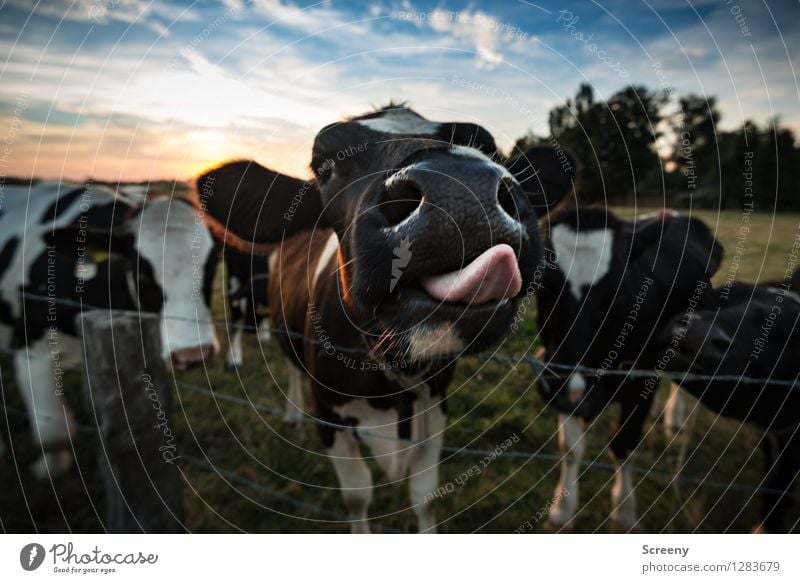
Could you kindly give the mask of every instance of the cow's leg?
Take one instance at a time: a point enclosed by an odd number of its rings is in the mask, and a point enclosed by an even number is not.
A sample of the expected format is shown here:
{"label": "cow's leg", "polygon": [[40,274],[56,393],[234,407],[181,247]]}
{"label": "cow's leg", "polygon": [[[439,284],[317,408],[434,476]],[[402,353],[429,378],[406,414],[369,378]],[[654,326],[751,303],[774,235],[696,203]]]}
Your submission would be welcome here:
{"label": "cow's leg", "polygon": [[649,411],[653,395],[643,398],[647,393],[640,390],[640,383],[627,383],[620,389],[620,393],[623,397],[620,424],[612,437],[610,444],[610,450],[616,467],[614,481],[611,494],[612,498],[612,510],[610,519],[613,528],[628,532],[637,525],[636,501],[632,478],[629,468],[630,459],[641,438],[642,427]]}
{"label": "cow's leg", "polygon": [[241,299],[230,302],[230,318],[229,323],[233,329],[233,333],[230,339],[230,345],[226,361],[226,369],[230,371],[236,371],[243,363],[242,337],[243,333],[242,326],[243,322],[244,308],[243,303],[247,301],[242,297]]}
{"label": "cow's leg", "polygon": [[685,401],[680,391],[680,386],[676,383],[671,383],[669,396],[665,404],[664,411],[664,429],[665,435],[668,439],[672,439],[682,430],[685,420]]}
{"label": "cow's leg", "polygon": [[334,443],[328,452],[335,469],[344,503],[351,520],[351,533],[356,534],[365,534],[370,533],[368,519],[368,508],[371,500],[373,485],[371,472],[361,454],[357,439],[350,431],[336,431],[334,435]]}
{"label": "cow's leg", "polygon": [[270,342],[272,337],[271,333],[270,318],[263,318],[261,322],[258,324],[257,331],[257,336],[258,340],[261,344],[265,344]]}
{"label": "cow's leg", "polygon": [[775,533],[782,532],[784,527],[783,520],[791,503],[790,491],[800,472],[800,437],[786,433],[765,435],[762,443],[767,471],[767,477],[764,488],[769,491],[762,492],[762,522],[754,528],[754,532],[770,532]]}
{"label": "cow's leg", "polygon": [[17,382],[30,417],[33,434],[41,449],[43,455],[31,467],[32,473],[39,479],[59,476],[71,467],[73,458],[69,443],[73,422],[72,414],[61,396],[61,389],[57,387],[54,372],[54,363],[47,352],[42,351],[32,352],[26,349],[20,349],[14,353],[14,364]]}
{"label": "cow's leg", "polygon": [[414,433],[411,437],[423,442],[415,448],[410,460],[409,469],[409,488],[410,498],[417,519],[418,533],[436,533],[436,523],[431,504],[433,492],[437,490],[439,477],[438,468],[446,420],[446,416],[440,404],[429,399],[418,399],[415,405]]}
{"label": "cow's leg", "polygon": [[303,419],[304,404],[303,391],[303,382],[304,376],[302,371],[291,361],[287,359],[287,366],[289,378],[287,394],[286,410],[284,414],[283,423],[288,426],[297,427],[302,423]]}
{"label": "cow's leg", "polygon": [[579,494],[578,476],[582,459],[585,451],[583,420],[571,415],[559,414],[559,444],[562,457],[560,480],[556,488],[552,505],[549,512],[549,521],[552,527],[560,529],[568,524],[574,516],[578,504]]}

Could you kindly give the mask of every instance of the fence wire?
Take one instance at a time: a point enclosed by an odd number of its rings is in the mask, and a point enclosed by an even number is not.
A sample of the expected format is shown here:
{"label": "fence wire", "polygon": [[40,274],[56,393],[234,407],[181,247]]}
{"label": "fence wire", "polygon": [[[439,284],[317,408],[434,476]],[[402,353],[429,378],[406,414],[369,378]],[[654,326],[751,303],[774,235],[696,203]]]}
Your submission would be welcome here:
{"label": "fence wire", "polygon": [[[565,363],[545,362],[530,354],[512,356],[493,353],[482,354],[459,356],[515,367],[529,367],[537,377],[543,373],[557,371],[578,372],[589,375],[622,376],[629,378],[651,378],[671,380],[680,383],[684,381],[721,381],[782,387],[791,390],[799,390],[797,380],[769,379],[735,375],[708,375],[684,372],[631,369],[606,370]],[[437,447],[443,452],[457,456],[482,457],[489,456],[516,459],[561,462],[563,455],[526,451],[497,451],[455,446],[434,446],[424,441],[413,441],[358,429],[350,425],[342,425],[315,418],[303,413],[302,423],[333,428],[375,438],[400,441],[408,445],[423,447]],[[182,455],[187,465],[215,473],[224,478],[252,490],[316,513],[320,516],[348,523],[349,517],[257,483],[231,470],[222,468],[194,456]],[[783,494],[796,497],[793,493],[753,485],[728,483],[664,472],[641,466],[627,465],[627,469],[646,478],[665,480],[667,486],[676,482],[731,492]],[[180,389],[207,396],[213,399],[256,410],[277,417],[285,415],[283,409],[206,388],[180,379],[175,379],[176,386]],[[22,293],[28,299],[71,306],[84,310],[107,310],[109,309],[62,298],[53,298],[36,294]],[[170,319],[251,331],[265,328],[221,320],[205,320],[165,316]],[[281,328],[267,328],[270,332],[321,345],[321,340]],[[617,471],[615,464],[594,460],[584,460],[581,465],[591,470]],[[341,352],[368,354],[367,348],[341,346],[325,341],[329,346]],[[75,423],[72,427],[84,434],[97,433],[94,427]],[[29,417],[30,413],[4,405],[5,411],[12,415]],[[17,351],[0,347],[0,353],[13,354]],[[41,358],[51,360],[49,356],[32,354],[28,358]],[[81,371],[76,367],[60,367],[65,371]],[[384,532],[400,532],[393,529],[383,528]]]}

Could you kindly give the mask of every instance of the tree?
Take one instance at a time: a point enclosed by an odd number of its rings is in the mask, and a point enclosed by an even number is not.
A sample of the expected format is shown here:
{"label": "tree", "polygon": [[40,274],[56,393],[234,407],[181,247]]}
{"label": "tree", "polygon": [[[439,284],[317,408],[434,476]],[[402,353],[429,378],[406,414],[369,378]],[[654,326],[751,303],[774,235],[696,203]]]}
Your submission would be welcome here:
{"label": "tree", "polygon": [[582,84],[573,99],[568,99],[564,105],[554,108],[550,113],[549,120],[551,132],[559,144],[573,152],[582,164],[579,180],[579,198],[587,202],[602,200],[629,203],[641,183],[654,172],[660,172],[660,163],[655,146],[659,133],[656,129],[660,121],[664,97],[641,86],[629,86],[611,96],[606,102],[595,100],[591,85]]}

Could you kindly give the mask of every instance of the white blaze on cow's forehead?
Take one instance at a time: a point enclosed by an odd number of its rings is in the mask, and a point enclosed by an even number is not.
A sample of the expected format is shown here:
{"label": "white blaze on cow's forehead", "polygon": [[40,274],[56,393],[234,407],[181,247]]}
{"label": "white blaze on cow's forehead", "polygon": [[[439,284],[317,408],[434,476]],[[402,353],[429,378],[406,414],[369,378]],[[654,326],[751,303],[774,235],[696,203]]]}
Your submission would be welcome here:
{"label": "white blaze on cow's forehead", "polygon": [[565,276],[570,286],[571,291],[578,300],[583,296],[584,287],[591,287],[601,280],[609,271],[612,258],[614,232],[609,229],[580,230],[576,231],[566,224],[558,224],[551,229],[550,240],[556,255],[556,264]]}
{"label": "white blaze on cow's forehead", "polygon": [[162,338],[164,355],[183,349],[204,346],[218,346],[216,335],[210,311],[206,303],[203,291],[205,272],[210,254],[213,248],[213,241],[206,227],[193,208],[184,203],[165,199],[146,203],[134,226],[138,252],[152,267],[155,279],[165,295],[165,301],[162,311]]}
{"label": "white blaze on cow's forehead", "polygon": [[382,112],[380,116],[366,119],[358,120],[357,123],[376,131],[393,134],[420,134],[424,135],[435,134],[438,130],[441,124],[427,120],[406,109],[395,109]]}
{"label": "white blaze on cow's forehead", "polygon": [[330,263],[333,256],[337,253],[339,245],[337,234],[332,232],[327,240],[318,260],[313,277],[311,288],[314,289],[319,278]]}
{"label": "white blaze on cow's forehead", "polygon": [[497,172],[499,176],[513,178],[513,175],[502,165],[494,161],[487,155],[483,152],[475,148],[467,146],[452,146],[449,151],[456,155],[469,158],[473,158],[482,161],[488,166],[492,168]]}

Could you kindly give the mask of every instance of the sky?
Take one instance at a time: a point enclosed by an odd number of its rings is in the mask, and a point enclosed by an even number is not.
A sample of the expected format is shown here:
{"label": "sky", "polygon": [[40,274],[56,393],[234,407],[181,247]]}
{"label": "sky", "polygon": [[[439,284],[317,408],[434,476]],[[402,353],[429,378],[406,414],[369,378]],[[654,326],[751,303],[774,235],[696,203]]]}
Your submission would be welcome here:
{"label": "sky", "polygon": [[800,6],[796,0],[764,3],[751,0],[606,0],[597,2],[400,0],[391,2],[276,0],[0,0],[0,176],[32,176],[80,181],[88,177],[105,180],[189,179],[208,167],[232,158],[252,158],[271,168],[306,178],[314,134],[327,124],[393,101],[405,101],[428,118],[441,121],[474,121],[486,127],[505,150],[529,130],[546,136],[548,111],[573,96],[581,83],[589,83],[602,99],[632,83],[665,90],[676,96],[691,93],[716,96],[722,116],[720,127],[730,131],[749,118],[762,125],[775,116],[800,135],[800,86],[795,65],[800,65]]}

